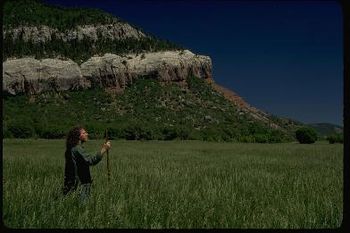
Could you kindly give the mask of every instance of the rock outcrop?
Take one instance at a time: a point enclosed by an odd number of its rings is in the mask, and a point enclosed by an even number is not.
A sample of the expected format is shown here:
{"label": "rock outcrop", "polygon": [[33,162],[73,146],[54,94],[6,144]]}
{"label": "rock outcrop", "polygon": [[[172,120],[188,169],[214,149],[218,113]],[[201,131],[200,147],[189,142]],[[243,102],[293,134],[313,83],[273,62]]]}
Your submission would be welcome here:
{"label": "rock outcrop", "polygon": [[144,33],[130,26],[129,24],[120,22],[116,22],[112,24],[98,25],[80,25],[72,29],[64,31],[59,30],[45,25],[37,26],[23,26],[7,30],[4,31],[4,38],[9,37],[14,40],[21,39],[26,42],[31,41],[34,43],[44,43],[50,41],[54,38],[65,42],[75,40],[81,41],[79,40],[86,39],[95,42],[98,40],[121,40],[130,38],[139,39],[147,36]]}
{"label": "rock outcrop", "polygon": [[48,59],[38,60],[32,58],[10,59],[3,63],[3,92],[14,95],[22,93],[31,95],[40,93],[46,91],[58,91],[80,89],[85,89],[93,87],[112,88],[123,90],[128,83],[141,76],[148,76],[163,82],[184,82],[188,76],[192,74],[202,79],[211,80],[212,65],[210,57],[206,56],[196,55],[187,50],[182,51],[170,51],[139,54],[131,54],[123,56],[112,54],[106,54],[101,57],[92,57],[80,66],[71,60]]}
{"label": "rock outcrop", "polygon": [[37,60],[33,58],[24,58],[18,59],[9,60],[3,63],[3,92],[14,95],[22,93],[30,95],[39,93],[50,90],[59,91],[65,90],[84,89],[90,87],[90,83],[83,79],[81,73],[79,66],[74,62],[70,60],[65,61],[56,59],[49,59]]}
{"label": "rock outcrop", "polygon": [[89,80],[93,86],[108,87],[114,87],[124,89],[125,85],[129,83],[134,79],[140,76],[148,76],[162,82],[183,82],[190,74],[203,79],[211,79],[212,66],[211,59],[207,56],[196,55],[187,50],[182,51],[170,51],[127,55],[122,57],[114,54],[106,54],[102,57],[93,57],[81,65],[81,70],[83,77]]}

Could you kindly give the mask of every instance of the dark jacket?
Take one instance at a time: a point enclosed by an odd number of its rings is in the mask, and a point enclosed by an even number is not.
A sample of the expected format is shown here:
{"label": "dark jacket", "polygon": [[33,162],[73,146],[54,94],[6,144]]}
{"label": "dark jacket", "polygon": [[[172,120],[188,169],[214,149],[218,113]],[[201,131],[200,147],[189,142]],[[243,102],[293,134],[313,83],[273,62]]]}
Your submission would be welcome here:
{"label": "dark jacket", "polygon": [[89,166],[95,165],[102,160],[102,156],[100,152],[97,152],[96,155],[91,155],[87,153],[81,145],[74,146],[70,151],[66,151],[65,156],[65,166],[64,189],[64,194],[66,194],[70,191],[76,189],[79,182],[79,180],[81,184],[85,184],[92,183]]}

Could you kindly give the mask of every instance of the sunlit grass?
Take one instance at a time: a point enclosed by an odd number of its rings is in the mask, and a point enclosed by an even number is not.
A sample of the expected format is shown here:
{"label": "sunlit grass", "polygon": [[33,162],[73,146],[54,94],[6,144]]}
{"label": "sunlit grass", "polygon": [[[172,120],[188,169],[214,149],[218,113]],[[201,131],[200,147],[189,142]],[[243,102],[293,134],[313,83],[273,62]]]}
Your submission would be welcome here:
{"label": "sunlit grass", "polygon": [[[107,178],[106,159],[91,169],[93,180],[92,196],[88,204],[84,207],[77,202],[74,195],[64,198],[60,194],[63,182],[64,164],[64,140],[3,140],[3,220],[6,226],[12,228],[338,228],[342,222],[343,202],[343,146],[338,144],[317,143],[312,145],[302,145],[295,143],[271,144],[212,143],[196,141],[150,141],[146,142],[132,141],[113,141],[110,155],[112,180],[108,182]],[[95,152],[103,141],[90,141],[85,145],[88,151]]]}

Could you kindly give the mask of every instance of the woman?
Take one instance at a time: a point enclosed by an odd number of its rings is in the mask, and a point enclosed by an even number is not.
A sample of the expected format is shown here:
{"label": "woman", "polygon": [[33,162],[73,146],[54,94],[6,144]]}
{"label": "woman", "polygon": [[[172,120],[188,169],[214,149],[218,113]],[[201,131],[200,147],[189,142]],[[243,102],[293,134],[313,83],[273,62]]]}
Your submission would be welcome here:
{"label": "woman", "polygon": [[88,139],[88,134],[86,130],[82,127],[73,127],[69,132],[67,136],[66,144],[65,159],[65,172],[63,193],[65,195],[72,191],[75,191],[77,188],[80,182],[81,186],[80,198],[84,201],[89,197],[90,193],[90,189],[92,181],[89,166],[95,165],[101,161],[104,154],[112,147],[109,141],[103,144],[100,151],[95,154],[97,155],[91,155],[85,152],[83,145]]}

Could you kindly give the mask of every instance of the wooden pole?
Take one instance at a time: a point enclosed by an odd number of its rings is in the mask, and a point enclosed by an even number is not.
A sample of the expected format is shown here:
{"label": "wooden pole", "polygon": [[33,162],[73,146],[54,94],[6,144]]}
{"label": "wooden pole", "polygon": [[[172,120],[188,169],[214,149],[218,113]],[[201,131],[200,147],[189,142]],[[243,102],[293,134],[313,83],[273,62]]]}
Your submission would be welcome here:
{"label": "wooden pole", "polygon": [[[110,170],[109,155],[109,150],[106,151],[107,159],[106,157],[107,161],[107,171],[108,181],[110,181]],[[105,134],[105,143],[107,143],[108,139],[108,132],[106,127]]]}

